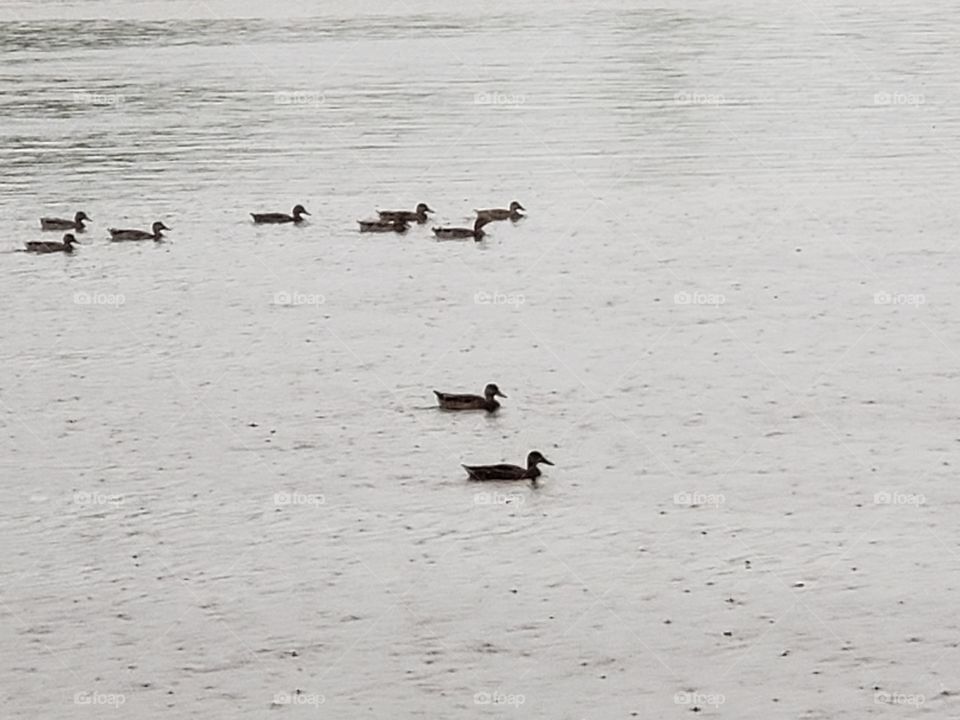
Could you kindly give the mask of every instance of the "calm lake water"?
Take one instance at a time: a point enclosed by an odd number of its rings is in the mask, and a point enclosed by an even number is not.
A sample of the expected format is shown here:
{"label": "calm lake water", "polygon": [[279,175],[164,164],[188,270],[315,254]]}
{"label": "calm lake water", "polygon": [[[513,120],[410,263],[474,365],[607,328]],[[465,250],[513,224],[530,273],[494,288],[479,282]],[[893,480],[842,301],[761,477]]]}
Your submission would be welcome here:
{"label": "calm lake water", "polygon": [[[934,718],[957,715],[958,494],[956,487],[960,353],[956,284],[960,135],[956,90],[960,12],[948,3],[626,2],[308,2],[6,1],[0,4],[0,262],[6,321],[0,323],[0,695],[5,718],[152,717],[263,718],[268,710],[305,717],[462,718],[488,715],[579,720],[640,717],[863,718],[920,710]],[[431,204],[436,224],[469,224],[474,208],[504,206],[516,198],[529,210],[526,220],[491,224],[485,242],[436,242],[426,225],[402,235],[358,235],[355,222],[381,208]],[[94,219],[73,257],[14,252],[42,236],[37,218],[83,210]],[[459,463],[521,462],[532,448],[552,459],[541,486],[467,483]],[[430,390],[475,391],[494,381],[510,397],[496,416],[438,413]],[[174,228],[165,244],[108,243],[107,227],[147,227],[157,219]],[[249,211],[287,211],[298,202],[312,213],[303,227],[253,227]]]}

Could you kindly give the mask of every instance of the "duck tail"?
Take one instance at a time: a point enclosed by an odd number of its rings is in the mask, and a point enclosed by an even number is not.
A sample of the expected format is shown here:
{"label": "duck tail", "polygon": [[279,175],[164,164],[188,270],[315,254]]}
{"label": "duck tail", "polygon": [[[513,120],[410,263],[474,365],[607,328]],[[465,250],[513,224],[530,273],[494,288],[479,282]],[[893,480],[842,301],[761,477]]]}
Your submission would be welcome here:
{"label": "duck tail", "polygon": [[433,390],[433,392],[436,396],[438,399],[442,399],[443,395],[443,393],[435,390]]}

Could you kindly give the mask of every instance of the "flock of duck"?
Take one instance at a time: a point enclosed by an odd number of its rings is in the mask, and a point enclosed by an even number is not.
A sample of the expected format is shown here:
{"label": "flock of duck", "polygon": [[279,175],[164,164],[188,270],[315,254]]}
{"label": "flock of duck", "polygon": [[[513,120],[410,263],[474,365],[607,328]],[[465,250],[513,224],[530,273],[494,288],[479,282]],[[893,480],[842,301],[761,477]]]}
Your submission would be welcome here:
{"label": "flock of duck", "polygon": [[[475,210],[476,218],[472,228],[462,227],[433,227],[433,233],[439,239],[473,239],[479,242],[484,236],[483,227],[494,220],[509,220],[516,222],[525,216],[521,212],[526,210],[519,202],[513,201],[508,208],[495,208]],[[411,223],[424,224],[428,221],[428,213],[435,213],[426,203],[419,203],[413,211],[405,210],[377,210],[378,219],[357,220],[361,232],[388,232],[405,233],[409,228]],[[282,213],[250,213],[255,224],[301,224],[304,220],[304,215],[310,215],[303,205],[297,204],[290,214]]]}
{"label": "flock of duck", "polygon": [[[463,465],[472,481],[504,481],[529,480],[535,485],[541,473],[538,464],[554,465],[538,451],[528,453],[525,467],[507,464],[473,466]],[[433,232],[438,239],[473,239],[479,242],[484,235],[483,227],[493,221],[508,220],[515,222],[525,216],[519,211],[526,211],[519,202],[513,201],[508,208],[477,209],[473,228],[457,227],[434,227]],[[411,223],[426,224],[428,213],[435,212],[425,203],[419,203],[414,211],[398,210],[378,210],[378,220],[359,220],[360,232],[407,232]],[[507,398],[492,382],[485,387],[483,396],[434,391],[440,409],[452,411],[475,411],[496,412],[500,407],[497,397]],[[151,230],[108,228],[111,241],[162,241],[162,232],[171,230],[162,221],[153,222]],[[301,224],[304,216],[310,214],[301,204],[297,204],[290,213],[251,213],[254,224]],[[40,218],[41,229],[47,231],[71,230],[78,233],[86,231],[85,223],[92,222],[85,212],[79,210],[72,220],[48,217]],[[67,232],[60,241],[31,241],[26,243],[26,251],[36,253],[72,252],[77,241],[73,232]]]}
{"label": "flock of duck", "polygon": [[[483,227],[495,220],[510,220],[515,222],[524,217],[522,213],[525,209],[518,201],[512,201],[509,208],[498,208],[475,210],[476,218],[472,228],[460,227],[435,227],[431,230],[438,239],[473,239],[479,242],[484,236]],[[427,220],[427,213],[435,212],[425,203],[419,203],[414,211],[399,210],[378,211],[378,220],[358,220],[361,232],[392,232],[403,233],[407,231],[410,223],[425,224]]]}
{"label": "flock of duck", "polygon": [[[431,230],[438,239],[473,239],[479,242],[485,235],[483,227],[493,221],[508,220],[516,222],[525,216],[520,212],[526,209],[518,202],[513,200],[508,208],[494,208],[475,210],[476,218],[472,228],[464,227],[435,227]],[[60,241],[30,241],[26,243],[26,251],[41,254],[59,252],[72,253],[74,245],[79,244],[73,232],[82,233],[86,230],[85,222],[92,222],[85,212],[78,211],[72,220],[60,218],[45,217],[40,219],[41,229],[47,231],[69,230]],[[425,203],[419,203],[415,210],[379,210],[377,219],[358,220],[360,232],[390,232],[403,233],[407,231],[411,223],[425,224],[428,218],[426,214],[435,212]],[[162,232],[172,230],[161,221],[153,222],[150,230],[108,228],[111,242],[152,240],[158,242],[163,240]],[[296,204],[290,214],[277,212],[265,213],[250,213],[254,224],[301,224],[309,213],[302,204]]]}
{"label": "flock of duck", "polygon": [[[508,464],[477,466],[462,465],[472,480],[482,481],[493,480],[530,480],[535,486],[541,473],[538,464],[554,465],[538,451],[533,451],[528,454],[526,467]],[[490,383],[485,387],[483,396],[467,394],[457,394],[445,393],[434,390],[440,409],[457,411],[470,410],[483,410],[487,412],[496,412],[500,406],[497,397],[508,398],[500,390],[496,384]]]}
{"label": "flock of duck", "polygon": [[[124,241],[137,241],[148,240],[161,241],[163,237],[162,232],[172,230],[161,221],[153,222],[151,232],[135,229],[122,229],[112,228],[108,229],[111,241],[117,242]],[[58,218],[44,217],[40,219],[41,229],[47,231],[71,230],[78,233],[83,233],[86,229],[85,222],[92,222],[85,212],[79,210],[74,216],[73,220]],[[79,244],[75,236],[72,232],[64,234],[61,241],[30,241],[25,244],[26,251],[41,254],[59,252],[72,253],[74,244]]]}

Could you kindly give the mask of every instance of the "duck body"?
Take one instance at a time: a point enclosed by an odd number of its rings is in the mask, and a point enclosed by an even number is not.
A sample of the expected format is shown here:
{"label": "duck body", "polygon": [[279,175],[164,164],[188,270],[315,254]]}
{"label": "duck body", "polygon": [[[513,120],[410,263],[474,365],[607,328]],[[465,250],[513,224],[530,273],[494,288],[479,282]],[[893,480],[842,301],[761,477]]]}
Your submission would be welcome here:
{"label": "duck body", "polygon": [[73,220],[58,218],[40,218],[41,230],[73,230],[77,232],[84,232],[85,228],[84,221],[90,221],[90,218],[82,211],[76,213]]}
{"label": "duck body", "polygon": [[377,220],[361,220],[357,221],[360,228],[360,232],[390,232],[403,233],[408,230],[407,221],[398,218],[387,220],[383,219]]}
{"label": "duck body", "polygon": [[111,234],[111,241],[117,242],[122,241],[135,241],[152,240],[159,242],[163,240],[162,230],[171,230],[163,223],[159,221],[153,223],[151,232],[135,229],[121,229],[111,228],[107,231]]}
{"label": "duck body", "polygon": [[310,215],[302,205],[298,204],[292,209],[292,214],[278,213],[250,213],[255,224],[285,224],[290,223],[299,224],[303,222],[303,215]]}
{"label": "duck body", "polygon": [[526,468],[520,466],[508,464],[502,464],[479,466],[461,465],[467,472],[470,479],[476,481],[512,481],[528,479],[535,483],[542,474],[538,467],[540,463],[554,465],[536,450],[528,454]]}
{"label": "duck body", "polygon": [[478,217],[475,222],[473,228],[451,227],[437,227],[433,228],[433,232],[438,239],[466,239],[471,238],[479,242],[485,235],[482,227],[492,221],[490,218]]}
{"label": "duck body", "polygon": [[434,390],[440,408],[446,410],[484,410],[488,412],[494,412],[500,408],[500,403],[494,398],[499,397],[507,398],[493,383],[486,385],[483,396],[468,394],[457,394],[445,393]]}
{"label": "duck body", "polygon": [[516,221],[526,216],[518,211],[526,209],[518,202],[512,201],[509,208],[498,208],[475,210],[477,214],[478,218],[486,218],[490,220],[511,220]]}
{"label": "duck body", "polygon": [[419,224],[424,224],[428,221],[427,213],[435,212],[424,203],[419,203],[414,211],[396,210],[378,211],[379,218],[383,221],[388,221],[401,220],[407,222],[415,222]]}
{"label": "duck body", "polygon": [[39,254],[44,254],[57,252],[72,253],[74,244],[76,244],[76,239],[72,234],[68,233],[63,236],[62,242],[48,241],[33,241],[25,243],[26,251]]}

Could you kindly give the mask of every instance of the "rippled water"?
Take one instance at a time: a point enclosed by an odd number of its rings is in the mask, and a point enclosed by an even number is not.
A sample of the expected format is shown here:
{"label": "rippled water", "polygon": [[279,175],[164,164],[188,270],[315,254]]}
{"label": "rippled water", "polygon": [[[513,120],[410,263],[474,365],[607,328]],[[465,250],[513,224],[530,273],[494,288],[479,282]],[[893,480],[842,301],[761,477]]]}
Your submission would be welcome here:
{"label": "rippled water", "polygon": [[[861,718],[917,708],[941,718],[956,712],[956,464],[959,337],[955,324],[958,13],[951,5],[685,2],[381,3],[49,1],[0,4],[0,211],[5,322],[0,323],[0,533],[0,682],[6,718],[102,717],[117,705],[131,717],[262,718],[267,710],[341,717],[475,717],[479,712],[545,718],[675,717],[697,708],[720,718]],[[467,224],[475,207],[503,206],[515,198],[528,208],[527,220],[493,224],[484,243],[437,243],[422,225],[402,237],[358,235],[355,222],[379,208],[431,204],[438,223]],[[540,487],[467,484],[458,463],[518,462],[535,447],[554,461]],[[41,235],[36,218],[84,209],[94,220],[72,258],[13,252]],[[431,389],[475,391],[495,380],[509,397],[495,417],[436,412]],[[147,227],[157,218],[174,228],[166,244],[109,244],[106,227]],[[313,213],[304,227],[254,227],[248,211],[286,211],[300,201]]]}

